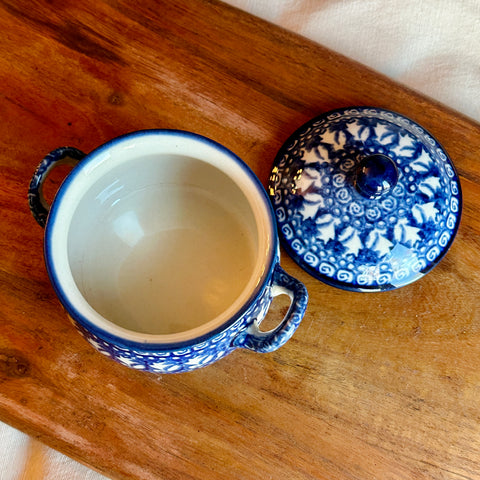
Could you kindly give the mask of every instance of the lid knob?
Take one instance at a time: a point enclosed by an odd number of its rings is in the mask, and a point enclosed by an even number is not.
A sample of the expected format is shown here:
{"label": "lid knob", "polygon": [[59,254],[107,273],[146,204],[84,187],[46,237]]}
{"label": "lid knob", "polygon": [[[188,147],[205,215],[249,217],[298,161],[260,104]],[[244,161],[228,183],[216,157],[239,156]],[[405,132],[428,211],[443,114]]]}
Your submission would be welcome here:
{"label": "lid knob", "polygon": [[393,160],[387,156],[382,154],[373,154],[362,159],[356,171],[355,186],[358,192],[363,196],[370,199],[379,197],[393,188],[397,183],[399,175],[398,170]]}

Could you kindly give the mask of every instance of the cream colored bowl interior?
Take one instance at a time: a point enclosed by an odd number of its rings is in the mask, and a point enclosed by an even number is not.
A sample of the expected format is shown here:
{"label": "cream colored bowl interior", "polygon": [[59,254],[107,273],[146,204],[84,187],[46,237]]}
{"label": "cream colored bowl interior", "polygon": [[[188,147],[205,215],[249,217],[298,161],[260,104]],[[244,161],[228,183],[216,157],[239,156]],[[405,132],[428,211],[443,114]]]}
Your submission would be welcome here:
{"label": "cream colored bowl interior", "polygon": [[189,138],[147,136],[115,143],[110,149],[101,150],[75,173],[60,198],[51,236],[53,257],[57,277],[74,309],[98,327],[128,339],[146,342],[180,341],[204,334],[220,325],[238,312],[262,282],[272,256],[272,230],[270,214],[265,200],[260,196],[251,173],[230,158],[228,153],[205,142],[196,142]]}

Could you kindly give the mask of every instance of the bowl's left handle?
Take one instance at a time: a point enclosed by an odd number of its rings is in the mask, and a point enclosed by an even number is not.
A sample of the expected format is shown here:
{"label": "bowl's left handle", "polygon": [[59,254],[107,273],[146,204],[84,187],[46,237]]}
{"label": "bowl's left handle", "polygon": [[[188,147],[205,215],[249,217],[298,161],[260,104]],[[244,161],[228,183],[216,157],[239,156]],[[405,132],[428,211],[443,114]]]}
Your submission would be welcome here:
{"label": "bowl's left handle", "polygon": [[75,165],[86,156],[84,152],[72,147],[60,147],[48,154],[42,161],[37,168],[30,183],[28,194],[28,200],[30,209],[34,217],[41,227],[45,227],[50,206],[46,200],[43,193],[43,185],[49,173],[57,166],[65,164]]}

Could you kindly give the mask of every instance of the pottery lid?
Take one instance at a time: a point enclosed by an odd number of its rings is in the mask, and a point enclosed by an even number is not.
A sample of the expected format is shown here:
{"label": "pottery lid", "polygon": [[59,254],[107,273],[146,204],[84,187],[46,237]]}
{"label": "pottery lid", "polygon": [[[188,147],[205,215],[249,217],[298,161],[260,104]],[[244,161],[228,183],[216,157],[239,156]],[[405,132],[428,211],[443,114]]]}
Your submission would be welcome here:
{"label": "pottery lid", "polygon": [[447,154],[435,139],[417,123],[395,112],[369,107],[356,107],[330,111],[306,123],[290,137],[277,154],[269,182],[269,192],[273,205],[283,246],[298,264],[316,278],[336,287],[357,291],[377,291],[394,289],[408,284],[422,277],[440,261],[453,241],[460,221],[462,200],[459,179]]}

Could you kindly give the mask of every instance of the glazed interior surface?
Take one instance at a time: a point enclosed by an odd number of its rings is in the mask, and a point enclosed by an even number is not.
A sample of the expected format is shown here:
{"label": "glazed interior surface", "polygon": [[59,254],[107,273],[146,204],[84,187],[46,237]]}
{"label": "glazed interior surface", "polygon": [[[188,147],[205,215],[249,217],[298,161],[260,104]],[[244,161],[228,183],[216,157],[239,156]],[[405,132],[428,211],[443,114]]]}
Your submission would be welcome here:
{"label": "glazed interior surface", "polygon": [[99,177],[82,196],[73,214],[68,232],[68,261],[76,286],[86,301],[101,317],[122,328],[143,334],[166,335],[184,332],[231,315],[240,308],[257,284],[264,268],[265,239],[260,241],[257,220],[245,194],[227,174],[208,162],[185,155],[162,154],[133,156]]}

